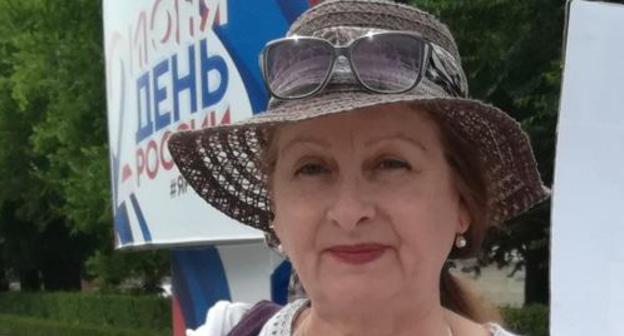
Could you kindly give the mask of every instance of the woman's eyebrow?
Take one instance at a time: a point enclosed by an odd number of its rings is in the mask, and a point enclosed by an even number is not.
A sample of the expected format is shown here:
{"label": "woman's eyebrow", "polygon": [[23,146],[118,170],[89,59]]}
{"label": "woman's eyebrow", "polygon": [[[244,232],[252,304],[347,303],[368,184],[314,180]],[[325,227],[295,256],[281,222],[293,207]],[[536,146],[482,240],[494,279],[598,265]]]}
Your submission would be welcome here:
{"label": "woman's eyebrow", "polygon": [[328,149],[332,146],[327,142],[322,139],[310,136],[296,136],[290,140],[282,147],[280,151],[280,156],[292,147],[298,144],[310,144],[318,146],[324,149]]}
{"label": "woman's eyebrow", "polygon": [[427,147],[420,141],[403,133],[399,132],[400,133],[387,134],[371,138],[365,142],[365,147],[369,147],[379,142],[387,140],[398,139],[403,141],[408,142],[419,148],[425,152],[429,152],[428,151]]}

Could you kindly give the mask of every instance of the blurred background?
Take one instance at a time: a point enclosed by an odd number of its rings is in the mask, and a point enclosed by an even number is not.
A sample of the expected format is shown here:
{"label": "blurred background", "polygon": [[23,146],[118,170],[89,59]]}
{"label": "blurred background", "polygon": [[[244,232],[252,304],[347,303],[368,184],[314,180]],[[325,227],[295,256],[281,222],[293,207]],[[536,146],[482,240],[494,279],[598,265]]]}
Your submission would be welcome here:
{"label": "blurred background", "polygon": [[[103,41],[102,4],[100,0],[0,0],[0,335],[171,335],[170,264],[168,251],[115,252],[111,203]],[[561,76],[561,54],[565,12],[565,0],[412,0],[407,2],[434,13],[450,26],[457,39],[473,97],[487,101],[510,113],[529,133],[542,177],[547,186],[552,184],[556,126]],[[478,259],[454,264],[454,272],[472,282],[478,292],[502,309],[510,329],[530,335],[547,335],[549,296],[549,247],[550,203],[545,203],[489,234],[484,251]]]}

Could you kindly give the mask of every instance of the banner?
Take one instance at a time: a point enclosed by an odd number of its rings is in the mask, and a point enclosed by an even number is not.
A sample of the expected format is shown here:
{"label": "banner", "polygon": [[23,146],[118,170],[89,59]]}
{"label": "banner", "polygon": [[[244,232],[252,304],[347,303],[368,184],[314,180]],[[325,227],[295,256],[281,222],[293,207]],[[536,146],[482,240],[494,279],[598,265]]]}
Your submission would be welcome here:
{"label": "banner", "polygon": [[209,206],[195,194],[177,170],[167,150],[167,142],[172,133],[182,130],[195,130],[234,122],[263,111],[268,99],[258,65],[258,53],[267,41],[282,36],[292,21],[309,6],[308,0],[132,0],[105,0],[103,4],[109,139],[116,248],[130,247],[171,246],[258,241],[263,238],[260,232],[237,223]]}
{"label": "banner", "polygon": [[551,302],[551,335],[611,335],[624,335],[621,318],[624,314],[624,251],[622,244],[624,233],[624,120],[624,4],[574,0],[569,3],[564,76],[559,119],[552,219]]}
{"label": "banner", "polygon": [[206,322],[206,311],[220,300],[227,300],[235,302],[255,303],[261,300],[271,300],[280,304],[287,304],[288,288],[291,271],[291,264],[273,252],[268,251],[264,243],[239,245],[221,245],[217,247],[209,247],[186,249],[174,249],[171,254],[173,296],[172,301],[173,328],[178,331],[174,336],[181,336],[185,334],[182,330],[198,328]]}

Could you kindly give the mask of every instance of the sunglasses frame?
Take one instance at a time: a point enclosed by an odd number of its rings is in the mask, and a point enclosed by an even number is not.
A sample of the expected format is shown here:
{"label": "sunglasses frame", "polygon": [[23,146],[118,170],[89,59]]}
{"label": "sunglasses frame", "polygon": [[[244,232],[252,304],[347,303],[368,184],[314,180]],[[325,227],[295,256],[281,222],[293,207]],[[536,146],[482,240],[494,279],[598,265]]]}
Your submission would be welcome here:
{"label": "sunglasses frame", "polygon": [[[266,44],[259,56],[259,62],[264,82],[267,89],[273,97],[284,100],[291,100],[307,98],[316,94],[324,89],[329,82],[335,70],[336,60],[341,56],[345,57],[348,61],[351,70],[358,83],[370,91],[383,94],[400,94],[411,90],[420,83],[422,79],[428,71],[433,48],[429,41],[425,40],[422,36],[414,32],[400,31],[382,31],[369,33],[350,41],[347,45],[341,46],[337,46],[325,39],[311,36],[292,36],[273,40]],[[414,39],[423,44],[423,50],[420,61],[421,66],[416,79],[410,86],[404,89],[395,91],[389,91],[379,90],[369,86],[362,80],[352,60],[353,49],[364,40],[373,38],[382,35],[396,35]],[[269,84],[267,71],[268,67],[268,61],[266,56],[270,48],[286,41],[296,41],[299,40],[311,40],[321,42],[335,51],[324,79],[315,90],[305,94],[297,96],[281,96],[275,93],[271,88]]]}

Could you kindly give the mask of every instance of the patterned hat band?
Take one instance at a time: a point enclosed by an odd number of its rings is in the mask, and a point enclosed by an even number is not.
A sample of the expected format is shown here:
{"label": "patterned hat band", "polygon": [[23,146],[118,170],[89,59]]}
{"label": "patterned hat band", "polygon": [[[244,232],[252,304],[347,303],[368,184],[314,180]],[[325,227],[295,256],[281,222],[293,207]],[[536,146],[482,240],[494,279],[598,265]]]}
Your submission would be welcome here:
{"label": "patterned hat band", "polygon": [[[421,82],[410,91],[423,91],[433,96],[468,97],[468,87],[466,77],[459,61],[448,51],[434,42],[428,41],[431,48],[429,59],[426,60],[423,78]],[[345,46],[357,39],[368,34],[388,32],[388,30],[376,28],[372,28],[341,26],[322,28],[309,36],[323,39],[336,46]],[[356,78],[347,59],[338,58],[329,82],[323,91],[342,92],[363,92],[367,91]],[[280,99],[272,97],[269,103],[269,108],[274,108],[280,105]]]}

